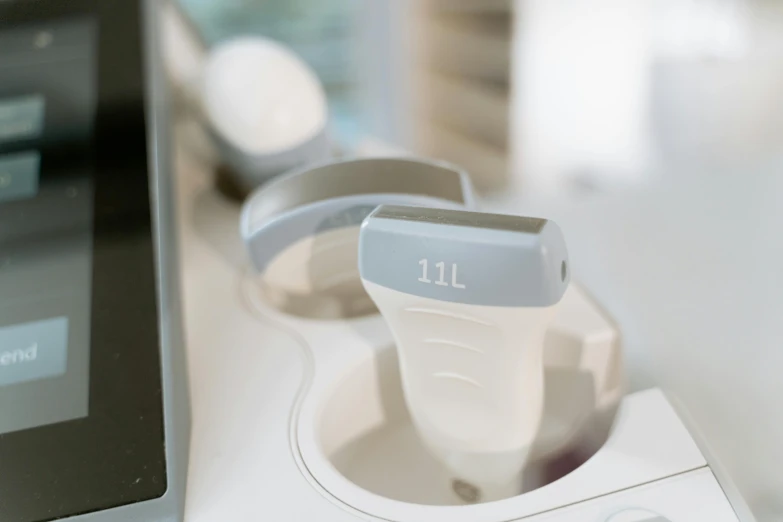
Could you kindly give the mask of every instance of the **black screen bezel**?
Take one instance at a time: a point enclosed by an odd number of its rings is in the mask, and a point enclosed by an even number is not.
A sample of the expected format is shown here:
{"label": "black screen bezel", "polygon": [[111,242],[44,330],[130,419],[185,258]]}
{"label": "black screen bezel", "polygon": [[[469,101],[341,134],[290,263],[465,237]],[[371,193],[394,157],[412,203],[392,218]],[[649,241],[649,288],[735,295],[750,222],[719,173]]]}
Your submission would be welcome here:
{"label": "black screen bezel", "polygon": [[[140,0],[25,0],[0,3],[0,30],[75,17],[91,17],[97,25],[96,60],[97,104],[90,158],[95,190],[94,207],[89,413],[85,418],[0,435],[0,520],[7,522],[42,522],[161,497],[167,489],[154,247],[150,202],[145,102],[144,39]],[[66,161],[69,154],[59,149],[50,160],[43,151],[41,169],[45,173],[48,161]]]}

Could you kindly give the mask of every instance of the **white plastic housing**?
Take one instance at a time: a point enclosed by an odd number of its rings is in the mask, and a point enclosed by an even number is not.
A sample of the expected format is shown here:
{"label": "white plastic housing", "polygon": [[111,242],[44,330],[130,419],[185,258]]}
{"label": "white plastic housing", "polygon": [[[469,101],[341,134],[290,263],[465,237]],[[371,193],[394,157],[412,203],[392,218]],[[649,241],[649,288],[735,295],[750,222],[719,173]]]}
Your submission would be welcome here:
{"label": "white plastic housing", "polygon": [[325,93],[317,77],[307,64],[286,47],[273,41],[258,37],[240,37],[218,44],[206,58],[202,73],[202,107],[212,141],[220,155],[221,163],[231,173],[234,185],[242,191],[249,191],[276,176],[307,164],[325,161],[332,153],[327,127],[328,111]]}
{"label": "white plastic housing", "polygon": [[522,493],[521,472],[538,432],[544,407],[544,339],[557,307],[495,307],[454,303],[410,295],[367,281],[362,282],[392,331],[400,354],[402,386],[413,422],[426,445],[454,474],[456,478],[478,488],[474,495],[484,501],[502,499]]}
{"label": "white plastic housing", "polygon": [[245,37],[230,40],[217,46],[208,56],[203,73],[203,105],[210,123],[230,144],[247,154],[272,154],[296,147],[311,139],[325,127],[327,119],[326,96],[318,79],[306,63],[287,48],[273,41],[254,37]]}

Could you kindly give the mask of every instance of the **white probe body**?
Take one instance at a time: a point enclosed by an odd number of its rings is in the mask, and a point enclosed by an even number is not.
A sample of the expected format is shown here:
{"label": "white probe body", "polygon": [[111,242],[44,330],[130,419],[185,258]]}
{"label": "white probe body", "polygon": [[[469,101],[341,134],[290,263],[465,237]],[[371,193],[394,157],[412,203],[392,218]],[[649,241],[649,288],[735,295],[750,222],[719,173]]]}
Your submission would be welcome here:
{"label": "white probe body", "polygon": [[544,399],[544,373],[543,350],[545,334],[569,281],[567,252],[561,230],[549,220],[463,211],[382,205],[364,220],[360,234],[359,261],[362,283],[392,330],[397,346],[406,401],[416,429],[428,448],[461,482],[477,487],[483,501],[509,497],[520,493],[520,476],[541,423]]}

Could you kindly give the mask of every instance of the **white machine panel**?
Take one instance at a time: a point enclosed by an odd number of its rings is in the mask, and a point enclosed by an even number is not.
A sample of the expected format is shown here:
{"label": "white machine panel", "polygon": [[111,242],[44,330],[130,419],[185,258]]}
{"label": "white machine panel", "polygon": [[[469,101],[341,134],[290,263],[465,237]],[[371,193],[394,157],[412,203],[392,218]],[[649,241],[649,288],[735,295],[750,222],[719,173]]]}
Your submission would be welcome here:
{"label": "white machine panel", "polygon": [[737,517],[714,476],[708,468],[704,468],[615,494],[560,509],[551,513],[527,519],[531,522],[739,522]]}

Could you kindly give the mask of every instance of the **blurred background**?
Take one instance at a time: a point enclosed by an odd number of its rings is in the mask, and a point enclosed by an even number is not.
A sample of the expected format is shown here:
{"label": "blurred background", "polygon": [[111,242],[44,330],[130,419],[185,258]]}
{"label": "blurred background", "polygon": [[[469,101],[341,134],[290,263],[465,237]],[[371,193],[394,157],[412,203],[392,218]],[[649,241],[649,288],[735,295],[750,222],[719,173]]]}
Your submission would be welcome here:
{"label": "blurred background", "polygon": [[170,17],[181,37],[173,45],[175,76],[185,89],[197,87],[199,54],[212,45],[238,35],[257,34],[286,43],[316,70],[329,96],[332,133],[347,152],[367,140],[451,161],[468,169],[480,189],[490,195],[511,187],[528,193],[578,197],[594,192],[642,186],[656,179],[712,169],[742,169],[780,154],[783,137],[783,2],[774,0],[375,0],[179,0],[178,11]]}

